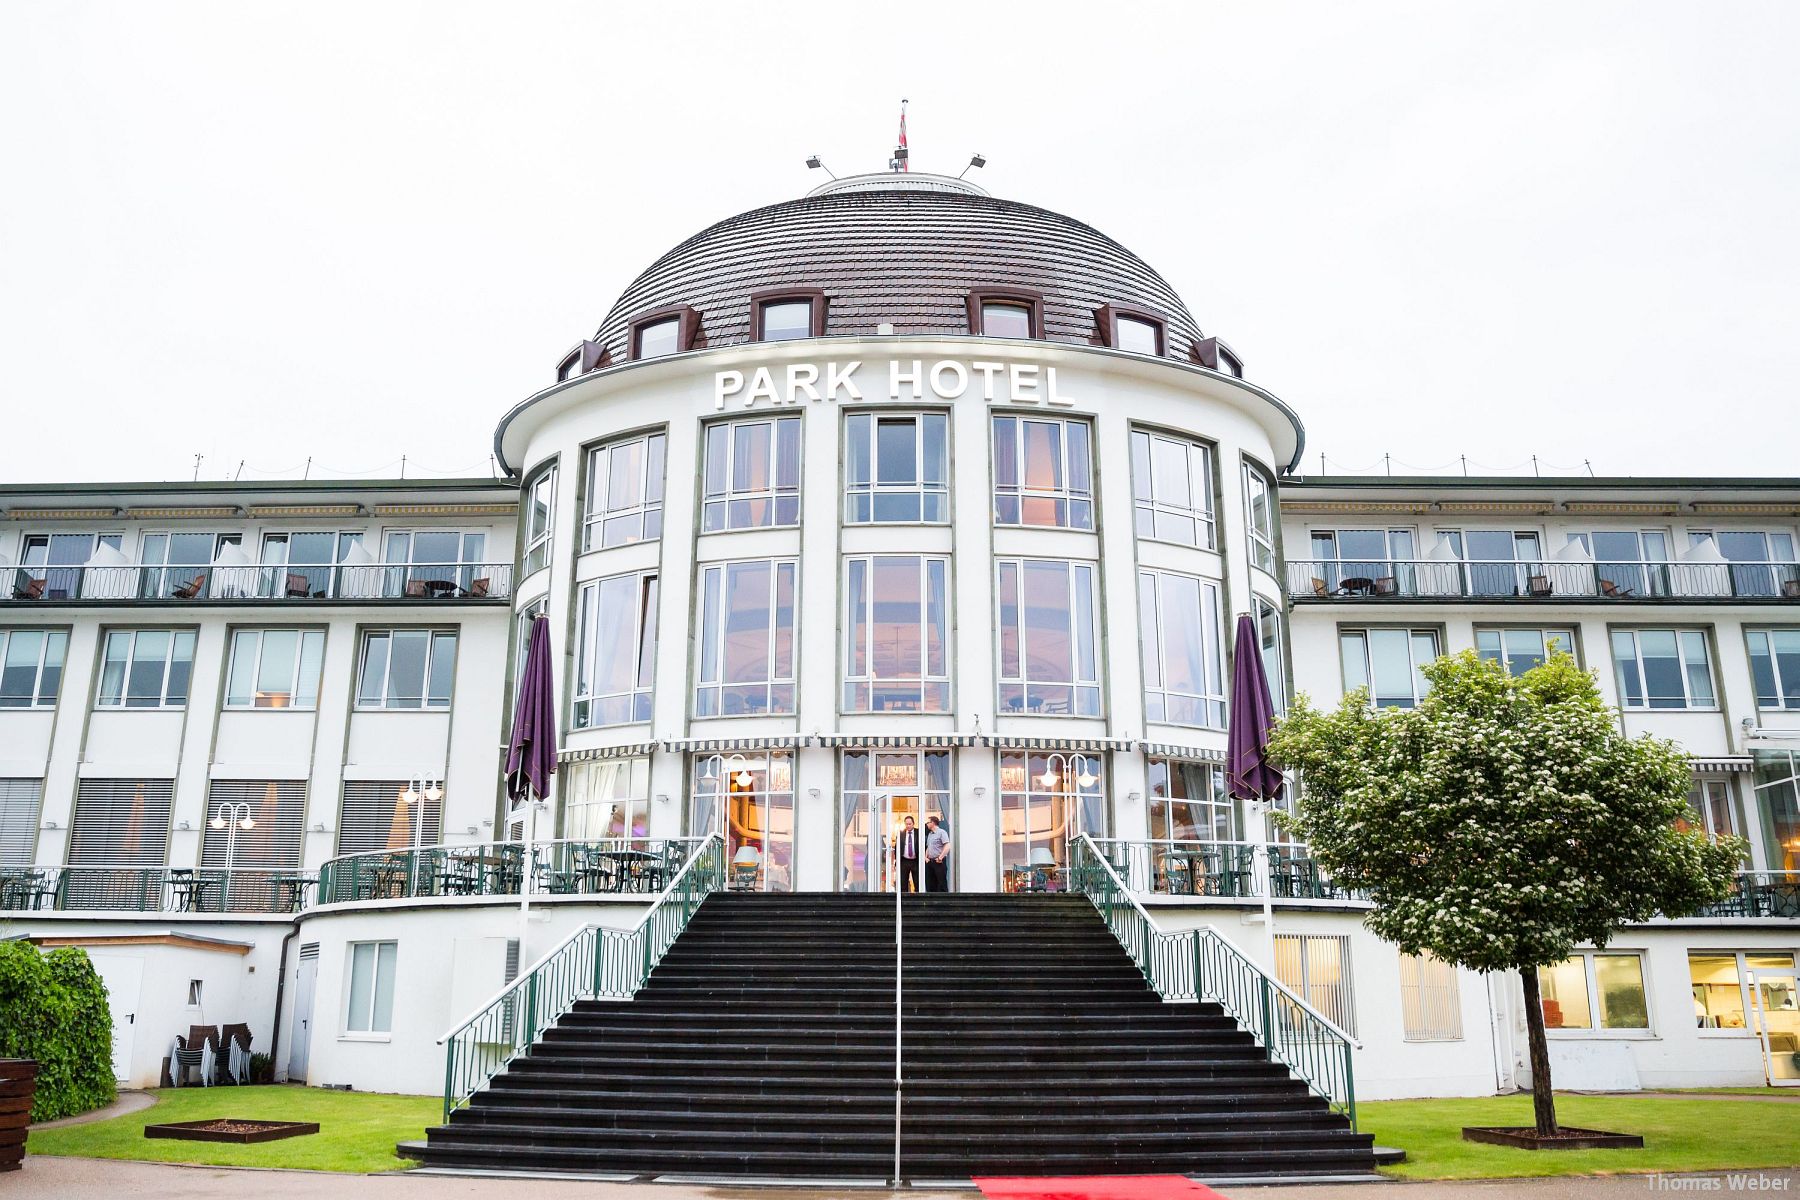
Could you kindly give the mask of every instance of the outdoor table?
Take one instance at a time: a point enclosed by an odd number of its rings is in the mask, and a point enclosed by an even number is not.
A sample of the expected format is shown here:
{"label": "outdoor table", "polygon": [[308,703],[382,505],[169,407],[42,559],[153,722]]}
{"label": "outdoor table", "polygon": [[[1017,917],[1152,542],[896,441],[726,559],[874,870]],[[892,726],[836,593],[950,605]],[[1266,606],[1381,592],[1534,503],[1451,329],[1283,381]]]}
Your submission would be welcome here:
{"label": "outdoor table", "polygon": [[459,588],[454,580],[424,580],[424,585],[428,593],[435,598],[441,598],[454,594]]}
{"label": "outdoor table", "polygon": [[203,910],[207,890],[216,886],[219,880],[196,875],[190,868],[172,868],[169,873],[169,884],[176,911],[190,911]]}
{"label": "outdoor table", "polygon": [[601,851],[599,857],[611,864],[613,890],[626,891],[639,890],[635,885],[647,880],[651,885],[649,890],[658,890],[661,885],[661,857],[646,851],[633,850]]}
{"label": "outdoor table", "polygon": [[273,881],[277,889],[277,906],[281,911],[294,912],[301,911],[305,906],[306,891],[313,881],[310,876],[302,874],[283,874],[274,876]]}
{"label": "outdoor table", "polygon": [[1163,871],[1166,893],[1172,895],[1198,895],[1198,874],[1196,870],[1196,860],[1202,857],[1199,853],[1188,851],[1168,851],[1163,858]]}
{"label": "outdoor table", "polygon": [[1368,577],[1353,576],[1343,578],[1340,582],[1339,588],[1340,592],[1346,595],[1363,595],[1372,594],[1375,589],[1375,581]]}

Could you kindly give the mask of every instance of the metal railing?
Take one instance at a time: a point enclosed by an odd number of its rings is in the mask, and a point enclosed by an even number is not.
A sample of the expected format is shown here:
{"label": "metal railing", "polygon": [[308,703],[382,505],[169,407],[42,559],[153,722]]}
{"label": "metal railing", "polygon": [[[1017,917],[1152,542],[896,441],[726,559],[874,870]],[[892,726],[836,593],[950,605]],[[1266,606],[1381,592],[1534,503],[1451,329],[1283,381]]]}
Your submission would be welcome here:
{"label": "metal railing", "polygon": [[[1245,841],[1172,840],[1138,841],[1092,838],[1093,843],[1132,893],[1142,895],[1261,899],[1264,893],[1262,878],[1255,865],[1256,845]],[[1302,846],[1269,845],[1268,892],[1274,899],[1301,900],[1362,900],[1363,895],[1336,886]]]}
{"label": "metal railing", "polygon": [[[445,897],[518,896],[524,873],[524,844],[518,841],[435,845],[343,855],[325,862],[320,868],[316,904]],[[623,838],[537,842],[532,844],[532,891],[537,894],[653,894],[660,892],[687,859],[699,838]]]}
{"label": "metal railing", "polygon": [[1800,919],[1800,871],[1740,872],[1730,892],[1723,900],[1702,907],[1692,915],[1700,917],[1791,918]]}
{"label": "metal railing", "polygon": [[579,928],[437,1041],[446,1046],[444,1120],[529,1046],[543,1029],[566,1014],[578,1000],[593,998],[628,999],[634,996],[707,896],[725,886],[724,853],[719,834],[701,839],[637,924],[627,931],[589,925]]}
{"label": "metal railing", "polygon": [[1565,599],[1689,601],[1720,600],[1800,600],[1800,564],[1774,561],[1717,563],[1672,561],[1603,562],[1544,560],[1443,561],[1412,559],[1379,560],[1290,560],[1287,564],[1287,586],[1294,601],[1476,599]]}
{"label": "metal railing", "polygon": [[120,865],[73,865],[61,866],[0,868],[0,911],[84,911],[239,914],[272,914],[296,912],[305,906],[314,878],[302,871],[262,868],[191,868]]}
{"label": "metal railing", "polygon": [[514,569],[512,563],[383,563],[359,565],[207,565],[132,564],[107,566],[11,567],[0,570],[0,599],[20,602],[168,600],[211,603],[246,601],[330,599],[352,601],[504,600],[511,596]]}
{"label": "metal railing", "polygon": [[1361,1043],[1256,964],[1215,929],[1210,927],[1173,933],[1159,930],[1112,863],[1091,838],[1083,834],[1072,846],[1074,885],[1087,896],[1156,992],[1167,1000],[1193,1000],[1216,1003],[1248,1030],[1274,1061],[1281,1063],[1357,1127],[1352,1053]]}

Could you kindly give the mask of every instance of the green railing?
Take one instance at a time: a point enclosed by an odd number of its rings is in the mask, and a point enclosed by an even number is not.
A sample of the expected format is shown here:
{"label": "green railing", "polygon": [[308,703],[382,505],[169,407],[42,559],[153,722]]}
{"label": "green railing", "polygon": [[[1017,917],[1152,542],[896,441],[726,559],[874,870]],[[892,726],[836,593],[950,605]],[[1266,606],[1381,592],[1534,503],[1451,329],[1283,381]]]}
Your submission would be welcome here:
{"label": "green railing", "polygon": [[446,1048],[444,1120],[536,1040],[541,1031],[569,1011],[577,1001],[589,998],[629,999],[636,993],[707,896],[725,886],[724,856],[720,837],[716,833],[699,842],[638,923],[628,931],[588,925],[578,929],[439,1040]]}
{"label": "green railing", "polygon": [[[518,896],[526,858],[523,842],[445,844],[358,853],[333,858],[320,867],[316,902],[320,904],[444,897]],[[622,838],[597,840],[533,842],[531,849],[533,892],[548,895],[630,893],[652,895],[659,893],[686,861],[700,838]]]}
{"label": "green railing", "polygon": [[301,871],[257,868],[174,867],[84,864],[67,866],[0,867],[0,910],[49,911],[92,911],[277,915],[301,909],[313,883],[312,876]]}
{"label": "green railing", "polygon": [[1354,1038],[1245,956],[1238,948],[1211,927],[1175,933],[1160,931],[1127,887],[1116,866],[1086,834],[1072,846],[1074,887],[1085,893],[1156,992],[1168,1000],[1194,1000],[1216,1003],[1243,1025],[1276,1061],[1285,1066],[1356,1126],[1352,1050],[1360,1047]]}

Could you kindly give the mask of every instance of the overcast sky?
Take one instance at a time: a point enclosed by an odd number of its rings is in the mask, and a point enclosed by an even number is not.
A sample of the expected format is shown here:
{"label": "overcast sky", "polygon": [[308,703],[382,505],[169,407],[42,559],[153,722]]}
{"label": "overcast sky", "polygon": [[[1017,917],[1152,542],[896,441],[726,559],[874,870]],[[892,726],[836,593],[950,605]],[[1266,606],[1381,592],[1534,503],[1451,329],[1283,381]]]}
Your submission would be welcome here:
{"label": "overcast sky", "polygon": [[655,255],[709,223],[822,182],[802,161],[816,151],[840,174],[882,167],[906,96],[915,168],[956,173],[974,150],[988,155],[984,187],[1090,221],[1148,259],[1309,428],[1307,470],[1377,467],[1384,452],[1410,467],[1592,464],[1598,474],[1798,474],[1800,357],[1800,5],[1790,3],[1216,4],[832,4],[90,3],[0,2],[0,481],[183,479],[230,478],[348,475],[486,473],[493,426],[505,409],[551,380],[555,362]]}

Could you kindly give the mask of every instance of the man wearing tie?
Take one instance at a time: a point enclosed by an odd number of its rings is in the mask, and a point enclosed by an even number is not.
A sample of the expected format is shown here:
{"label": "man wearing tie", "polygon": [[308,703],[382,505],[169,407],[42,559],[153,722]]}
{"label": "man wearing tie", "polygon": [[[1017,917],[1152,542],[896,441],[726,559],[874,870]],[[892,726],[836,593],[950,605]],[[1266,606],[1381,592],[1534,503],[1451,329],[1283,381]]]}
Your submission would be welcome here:
{"label": "man wearing tie", "polygon": [[899,885],[901,891],[911,890],[915,892],[919,891],[920,841],[913,817],[905,816],[897,847],[899,862]]}

